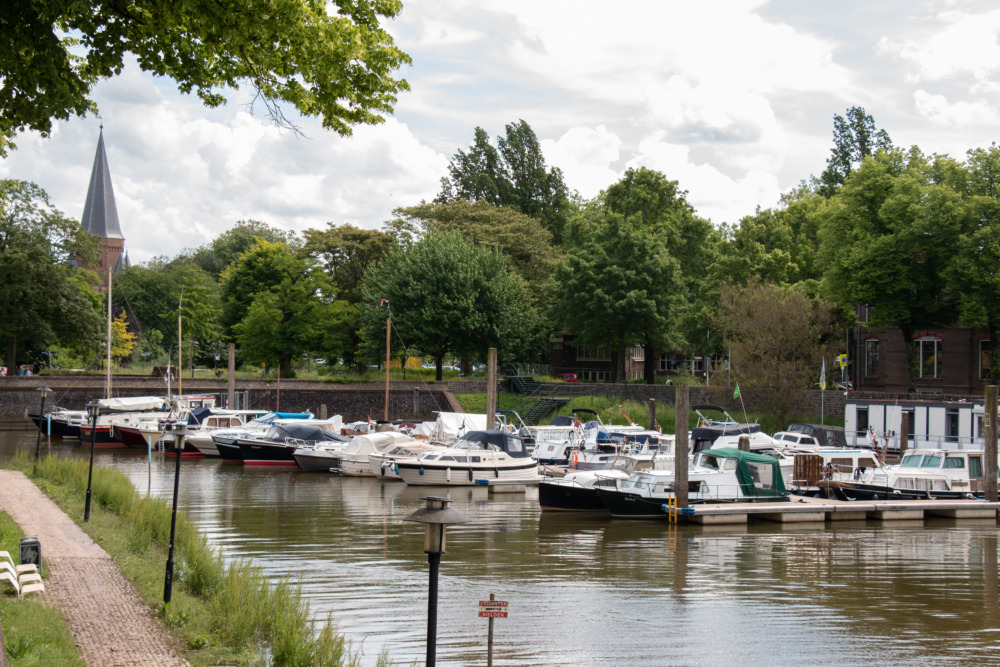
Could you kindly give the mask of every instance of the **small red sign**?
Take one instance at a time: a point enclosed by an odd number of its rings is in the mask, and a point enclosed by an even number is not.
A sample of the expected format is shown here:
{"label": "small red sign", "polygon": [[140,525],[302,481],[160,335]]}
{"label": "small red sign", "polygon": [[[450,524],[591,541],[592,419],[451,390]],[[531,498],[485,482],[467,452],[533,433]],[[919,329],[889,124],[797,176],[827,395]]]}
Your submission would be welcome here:
{"label": "small red sign", "polygon": [[481,600],[479,603],[479,611],[478,616],[482,618],[508,618],[508,602],[496,600]]}

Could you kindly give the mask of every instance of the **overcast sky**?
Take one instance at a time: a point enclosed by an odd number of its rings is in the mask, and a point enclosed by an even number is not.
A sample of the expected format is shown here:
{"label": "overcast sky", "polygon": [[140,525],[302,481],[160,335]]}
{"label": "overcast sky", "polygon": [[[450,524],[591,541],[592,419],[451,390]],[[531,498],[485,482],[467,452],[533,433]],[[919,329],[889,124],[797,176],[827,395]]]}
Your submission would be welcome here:
{"label": "overcast sky", "polygon": [[[623,1],[614,3],[573,0],[405,0],[401,16],[385,25],[414,63],[400,72],[413,89],[400,97],[394,116],[378,127],[360,127],[347,139],[322,129],[317,121],[299,119],[305,139],[246,113],[244,94],[233,92],[226,107],[212,110],[177,92],[172,81],[144,75],[135,66],[95,87],[123,234],[133,264],[207,243],[241,219],[256,219],[286,229],[324,228],[328,222],[378,228],[395,208],[434,198],[451,155],[472,143],[474,127],[482,126],[494,140],[508,123],[524,118],[539,136],[548,165],[562,168],[568,187],[589,199],[619,179],[628,167],[647,166],[678,182],[699,214],[719,224],[775,205],[780,195],[824,168],[832,142],[832,116],[862,105],[897,144],[962,158],[968,149],[987,146],[996,139],[1000,109],[1000,6],[985,0],[801,2],[797,0]],[[18,150],[0,164],[0,176],[38,182],[67,216],[80,219],[101,122],[90,117],[59,123],[47,140],[30,133],[18,137]]]}

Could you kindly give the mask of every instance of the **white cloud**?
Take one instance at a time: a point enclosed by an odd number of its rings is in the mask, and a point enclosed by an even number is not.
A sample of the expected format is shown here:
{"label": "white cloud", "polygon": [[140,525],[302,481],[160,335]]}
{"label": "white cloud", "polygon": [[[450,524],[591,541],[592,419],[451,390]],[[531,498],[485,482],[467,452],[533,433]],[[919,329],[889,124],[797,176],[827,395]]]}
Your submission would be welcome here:
{"label": "white cloud", "polygon": [[984,124],[995,124],[1000,122],[1000,114],[993,105],[985,101],[949,103],[945,96],[933,94],[921,89],[914,92],[914,101],[917,112],[931,121],[941,125],[961,127],[969,127]]}
{"label": "white cloud", "polygon": [[557,140],[542,140],[540,144],[547,163],[562,170],[566,182],[584,198],[592,198],[621,177],[610,165],[618,161],[620,156],[621,140],[601,124],[595,128],[575,127],[568,130]]}

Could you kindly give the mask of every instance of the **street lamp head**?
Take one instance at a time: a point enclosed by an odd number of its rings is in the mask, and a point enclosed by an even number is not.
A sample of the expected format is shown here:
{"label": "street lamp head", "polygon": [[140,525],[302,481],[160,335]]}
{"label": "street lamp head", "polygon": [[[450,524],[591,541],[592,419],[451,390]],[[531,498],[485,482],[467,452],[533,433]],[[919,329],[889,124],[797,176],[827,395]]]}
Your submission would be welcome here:
{"label": "street lamp head", "polygon": [[38,388],[37,387],[36,391],[40,392],[43,398],[43,399],[53,391],[48,386],[43,386]]}
{"label": "street lamp head", "polygon": [[426,501],[426,507],[419,509],[405,519],[405,521],[417,522],[426,524],[424,551],[429,554],[440,554],[445,553],[445,529],[448,525],[464,523],[470,520],[457,509],[448,508],[447,504],[451,502],[449,498],[429,496],[422,499]]}

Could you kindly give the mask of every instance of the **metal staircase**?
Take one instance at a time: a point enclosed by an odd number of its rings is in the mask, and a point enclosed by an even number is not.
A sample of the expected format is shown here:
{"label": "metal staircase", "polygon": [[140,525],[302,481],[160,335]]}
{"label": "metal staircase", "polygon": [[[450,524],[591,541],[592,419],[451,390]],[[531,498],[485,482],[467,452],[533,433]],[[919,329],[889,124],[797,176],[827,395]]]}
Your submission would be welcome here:
{"label": "metal staircase", "polygon": [[524,398],[515,410],[521,415],[525,425],[537,425],[541,419],[570,400],[566,398],[553,396],[555,388],[543,395],[544,384],[528,376],[513,376],[508,378],[512,392],[521,394]]}

